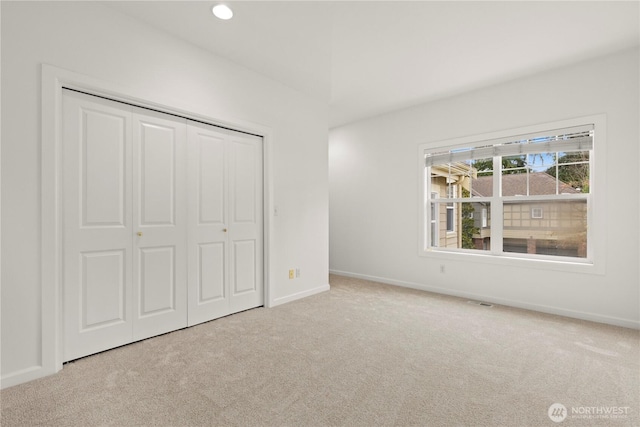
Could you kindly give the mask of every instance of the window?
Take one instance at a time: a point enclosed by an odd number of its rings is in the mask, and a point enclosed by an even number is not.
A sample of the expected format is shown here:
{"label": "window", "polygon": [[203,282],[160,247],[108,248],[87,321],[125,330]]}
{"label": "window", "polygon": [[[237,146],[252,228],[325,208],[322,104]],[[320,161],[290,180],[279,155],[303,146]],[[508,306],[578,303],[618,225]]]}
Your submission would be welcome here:
{"label": "window", "polygon": [[[591,262],[590,216],[593,190],[592,164],[595,128],[595,124],[581,124],[576,126],[542,129],[530,133],[505,135],[492,139],[484,139],[432,149],[423,146],[425,199],[425,222],[430,224],[424,250],[469,253],[548,260]],[[438,235],[437,230],[447,230],[446,235]]]}

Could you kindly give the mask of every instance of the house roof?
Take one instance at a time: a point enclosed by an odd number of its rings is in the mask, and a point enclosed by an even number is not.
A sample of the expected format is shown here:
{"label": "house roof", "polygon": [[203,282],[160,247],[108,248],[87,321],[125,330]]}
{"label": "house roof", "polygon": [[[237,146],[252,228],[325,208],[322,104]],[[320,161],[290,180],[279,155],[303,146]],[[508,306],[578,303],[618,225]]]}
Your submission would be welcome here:
{"label": "house roof", "polygon": [[[545,195],[556,194],[556,179],[545,172],[528,173],[529,191],[527,194],[527,174],[523,173],[519,174],[508,174],[502,176],[502,196],[531,195]],[[472,180],[472,195],[480,197],[491,197],[493,194],[492,176],[483,176],[476,179]],[[580,192],[562,181],[558,181],[558,194],[575,194]]]}

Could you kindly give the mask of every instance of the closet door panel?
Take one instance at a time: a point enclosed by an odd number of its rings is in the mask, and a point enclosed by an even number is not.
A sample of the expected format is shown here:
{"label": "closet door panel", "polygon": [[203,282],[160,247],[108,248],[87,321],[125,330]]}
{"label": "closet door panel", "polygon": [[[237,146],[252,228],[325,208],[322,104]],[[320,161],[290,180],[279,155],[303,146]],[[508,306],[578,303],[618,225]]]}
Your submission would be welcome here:
{"label": "closet door panel", "polygon": [[125,183],[127,163],[125,159],[126,142],[126,118],[121,115],[99,110],[92,108],[84,108],[82,114],[80,152],[80,159],[82,222],[83,227],[124,226],[126,191],[124,187]]}
{"label": "closet door panel", "polygon": [[139,293],[140,298],[139,303],[139,317],[154,316],[173,312],[176,308],[176,294],[177,292],[174,271],[176,267],[174,246],[164,247],[143,248],[139,249],[139,282],[140,286]]}
{"label": "closet door panel", "polygon": [[256,239],[249,240],[238,240],[233,242],[233,257],[234,261],[233,280],[233,296],[236,297],[246,293],[255,293],[258,289],[258,275],[256,269]]}
{"label": "closet door panel", "polygon": [[227,297],[225,282],[225,254],[226,250],[224,241],[216,243],[204,243],[198,245],[198,266],[197,273],[198,296],[197,301],[199,305],[210,303],[223,300]]}
{"label": "closet door panel", "polygon": [[230,211],[229,238],[232,249],[230,253],[230,278],[231,286],[230,307],[232,312],[243,310],[263,305],[263,219],[262,164],[262,138],[243,134],[233,133],[228,140],[231,154],[230,186]]}
{"label": "closet door panel", "polygon": [[64,321],[63,360],[68,361],[131,342],[133,322],[130,313],[132,301],[132,272],[131,173],[132,162],[131,108],[118,103],[65,90],[63,94],[62,191],[63,252],[62,285]]}
{"label": "closet door panel", "polygon": [[198,225],[224,225],[226,221],[225,192],[226,188],[225,147],[225,141],[221,138],[198,131],[194,148],[197,153],[193,162],[197,162],[197,196],[194,208],[198,210]]}
{"label": "closet door panel", "polygon": [[81,331],[86,331],[92,328],[108,326],[126,322],[125,309],[126,305],[125,294],[126,277],[125,272],[125,254],[123,250],[110,251],[81,252],[81,298],[82,314]]}
{"label": "closet door panel", "polygon": [[150,122],[148,118],[144,118],[139,123],[139,166],[140,170],[139,191],[140,196],[139,205],[139,224],[143,226],[164,225],[171,226],[175,225],[176,201],[176,168],[181,167],[177,163],[177,159],[180,141],[175,128]]}
{"label": "closet door panel", "polygon": [[232,157],[232,178],[231,185],[233,202],[232,207],[232,216],[234,225],[246,224],[251,225],[256,225],[256,218],[260,215],[257,211],[257,203],[261,200],[257,197],[257,193],[260,189],[256,188],[259,182],[258,176],[259,170],[255,170],[259,167],[258,161],[259,155],[259,142],[254,142],[236,137],[231,139]]}
{"label": "closet door panel", "polygon": [[166,115],[136,108],[133,115],[134,177],[134,226],[135,230],[134,275],[134,341],[182,328],[187,326],[187,209],[186,184],[186,120]]}
{"label": "closet door panel", "polygon": [[209,126],[189,122],[188,131],[188,142],[189,162],[188,181],[190,213],[189,218],[189,326],[229,314],[228,251],[227,239],[228,231],[227,220],[228,189],[227,166],[228,153],[225,136]]}

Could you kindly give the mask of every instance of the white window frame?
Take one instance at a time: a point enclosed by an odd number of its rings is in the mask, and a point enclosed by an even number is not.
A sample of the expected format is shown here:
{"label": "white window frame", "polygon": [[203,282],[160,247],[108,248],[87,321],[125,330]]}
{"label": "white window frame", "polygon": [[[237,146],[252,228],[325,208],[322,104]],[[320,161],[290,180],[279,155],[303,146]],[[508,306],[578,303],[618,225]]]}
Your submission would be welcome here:
{"label": "white window frame", "polygon": [[[511,266],[518,266],[605,275],[606,247],[605,225],[606,221],[606,205],[599,203],[606,193],[606,136],[606,116],[602,114],[564,120],[483,134],[463,137],[423,144],[418,147],[419,206],[419,235],[424,237],[419,242],[418,252],[419,256],[441,260],[449,260],[486,263]],[[536,255],[502,252],[502,226],[492,237],[491,251],[475,250],[471,249],[430,247],[426,227],[426,221],[430,220],[428,216],[430,183],[429,168],[425,167],[425,158],[427,153],[484,145],[490,145],[500,140],[504,141],[519,135],[548,135],[551,130],[575,127],[592,124],[594,129],[593,148],[590,158],[590,193],[586,196],[588,200],[587,225],[587,237],[588,245],[586,258]],[[473,199],[490,202],[492,224],[503,224],[502,206],[509,198],[503,197],[497,205],[491,198]],[[494,157],[494,170],[500,170],[499,157]],[[557,199],[571,199],[571,195],[557,195]],[[471,199],[457,200],[453,201],[470,201]]]}
{"label": "white window frame", "polygon": [[543,208],[539,207],[534,207],[532,208],[531,209],[531,218],[534,219],[542,219],[544,215],[543,214]]}
{"label": "white window frame", "polygon": [[[430,224],[429,224],[431,232],[430,240],[432,246],[437,246],[437,244],[434,245],[433,242],[439,243],[439,232],[438,227],[439,221],[433,217],[438,215],[438,205],[432,205],[434,207],[430,214],[431,215],[430,220]],[[438,196],[438,192],[432,192],[431,195],[432,198]]]}

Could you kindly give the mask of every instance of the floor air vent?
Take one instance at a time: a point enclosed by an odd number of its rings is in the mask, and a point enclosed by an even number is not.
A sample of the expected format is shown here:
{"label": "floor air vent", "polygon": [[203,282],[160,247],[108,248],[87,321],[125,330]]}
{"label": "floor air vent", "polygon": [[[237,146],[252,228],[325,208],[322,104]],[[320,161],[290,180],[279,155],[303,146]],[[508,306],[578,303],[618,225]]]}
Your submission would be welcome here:
{"label": "floor air vent", "polygon": [[472,304],[487,307],[493,307],[493,304],[487,303],[488,302],[472,301],[466,301],[470,304]]}

